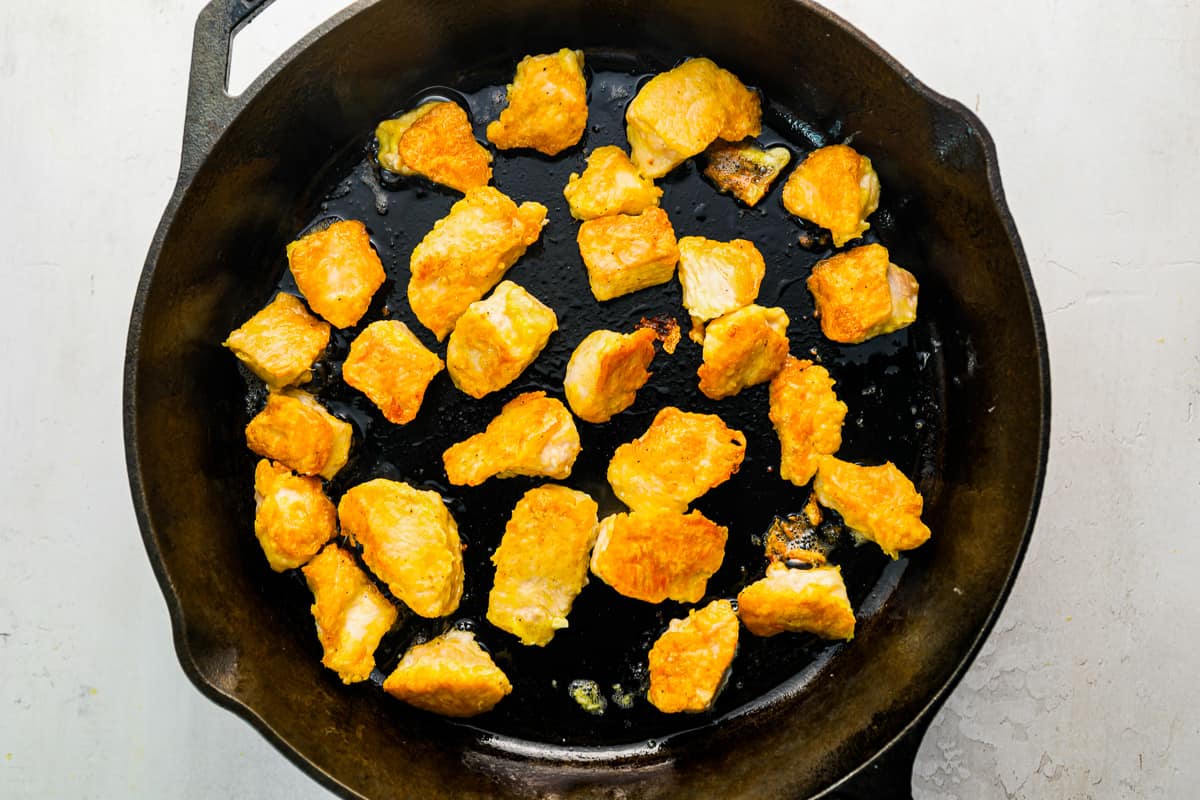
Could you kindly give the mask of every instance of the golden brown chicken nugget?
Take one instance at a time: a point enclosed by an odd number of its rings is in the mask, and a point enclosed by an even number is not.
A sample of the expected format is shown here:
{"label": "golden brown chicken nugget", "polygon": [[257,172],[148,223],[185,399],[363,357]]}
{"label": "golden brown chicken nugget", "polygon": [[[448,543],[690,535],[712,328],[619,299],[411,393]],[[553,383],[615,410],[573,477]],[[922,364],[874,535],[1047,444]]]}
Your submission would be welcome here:
{"label": "golden brown chicken nugget", "polygon": [[309,314],[302,301],[290,294],[278,293],[274,299],[239,328],[231,332],[224,343],[244,364],[271,388],[276,389],[291,385],[304,383],[311,379],[311,366],[327,347],[330,335],[330,326]]}
{"label": "golden brown chicken nugget", "polygon": [[579,142],[586,127],[588,113],[586,81],[583,74],[584,58],[582,51],[564,48],[553,54],[526,56],[518,64],[513,82],[507,88],[508,105],[487,128],[487,138],[500,149],[532,148],[551,157]]}
{"label": "golden brown chicken nugget", "polygon": [[841,433],[847,410],[846,404],[839,400],[833,389],[834,381],[824,367],[789,356],[780,372],[772,379],[769,391],[769,416],[781,443],[780,477],[799,486],[806,484],[815,473],[821,456],[835,454],[841,445]]}
{"label": "golden brown chicken nugget", "polygon": [[809,632],[827,639],[853,639],[855,620],[839,567],[790,568],[780,562],[768,565],[766,577],[745,588],[738,596],[738,613],[743,624],[755,635],[767,637],[784,632]]}
{"label": "golden brown chicken nugget", "polygon": [[765,262],[759,250],[752,242],[742,239],[723,242],[702,237],[684,237],[678,241],[679,255],[679,277],[683,292],[683,302],[694,322],[712,320],[751,304],[756,300],[765,272]]}
{"label": "golden brown chicken nugget", "polygon": [[337,221],[323,229],[310,233],[287,245],[286,250],[291,272],[299,289],[313,311],[340,330],[357,324],[368,308],[375,293],[387,278],[363,223],[356,220]]}
{"label": "golden brown chicken nugget", "polygon": [[578,220],[588,220],[616,214],[638,215],[649,208],[657,206],[663,191],[640,173],[623,150],[616,146],[608,145],[594,149],[587,159],[587,166],[582,175],[572,172],[563,193],[568,202],[571,215]]}
{"label": "golden brown chicken nugget", "polygon": [[820,504],[838,512],[851,530],[876,543],[895,560],[899,552],[919,547],[930,538],[931,530],[919,519],[923,509],[923,500],[911,481],[890,462],[874,467],[859,466],[830,456],[820,458],[813,489]]}
{"label": "golden brown chicken nugget", "polygon": [[573,351],[565,372],[564,391],[568,403],[575,414],[586,421],[594,423],[604,423],[633,404],[638,390],[645,385],[651,374],[647,368],[655,355],[654,342],[659,336],[654,329],[646,327],[629,334],[621,334],[614,331],[600,330],[590,333]]}
{"label": "golden brown chicken nugget", "polygon": [[719,191],[729,193],[752,208],[765,196],[773,183],[790,161],[791,155],[786,147],[763,149],[751,142],[734,143],[718,140],[706,149],[707,164],[703,174],[712,180]]}
{"label": "golden brown chicken nugget", "polygon": [[312,477],[298,476],[285,466],[263,459],[256,466],[254,483],[256,501],[255,534],[272,569],[279,572],[301,566],[311,559],[336,533],[336,509],[324,492],[320,480]]}
{"label": "golden brown chicken nugget", "polygon": [[404,702],[427,711],[451,717],[471,717],[490,710],[513,689],[506,676],[477,642],[472,632],[454,629],[434,639],[409,649],[382,685],[385,691]]}
{"label": "golden brown chicken nugget", "polygon": [[674,274],[679,253],[673,227],[665,211],[655,206],[636,216],[620,214],[589,220],[581,224],[577,236],[581,256],[587,269],[590,287],[597,300],[604,301],[652,286],[668,282]]}
{"label": "golden brown chicken nugget", "polygon": [[738,617],[729,600],[716,600],[701,609],[689,611],[688,618],[671,620],[667,630],[657,640],[649,652],[649,688],[647,697],[651,704],[664,713],[698,713],[708,710],[727,679],[737,648],[739,629]]}
{"label": "golden brown chicken nugget", "polygon": [[442,360],[424,346],[405,323],[395,320],[372,322],[353,340],[341,374],[347,384],[364,393],[381,411],[386,419],[395,424],[405,424],[411,421],[419,411],[428,385],[443,368]]}
{"label": "golden brown chicken nugget", "polygon": [[783,189],[782,202],[789,213],[810,221],[830,231],[835,246],[839,247],[863,234],[870,226],[865,219],[878,208],[880,184],[870,160],[847,145],[832,145],[813,151],[790,175]]}
{"label": "golden brown chicken nugget", "polygon": [[318,475],[331,480],[348,460],[352,436],[352,426],[334,416],[321,406],[313,396],[300,390],[286,389],[270,392],[264,409],[246,425],[245,434],[248,448],[260,456],[276,461],[303,475]]}
{"label": "golden brown chicken nugget", "polygon": [[887,249],[880,245],[873,244],[855,248],[817,263],[807,281],[807,285],[815,300],[816,312],[823,334],[833,341],[856,344],[878,335],[890,333],[908,326],[916,319],[918,285],[913,275],[906,270],[891,263]]}
{"label": "golden brown chicken nugget", "polygon": [[600,522],[597,539],[592,554],[590,570],[621,595],[652,603],[669,599],[687,603],[698,602],[705,593],[708,579],[718,570],[723,560],[728,529],[713,522],[697,511],[684,514],[668,511],[635,511],[611,515]]}
{"label": "golden brown chicken nugget", "polygon": [[782,308],[766,308],[756,305],[749,305],[715,320],[707,326],[703,347],[703,361],[698,371],[700,391],[712,399],[720,399],[738,394],[744,389],[770,380],[778,373],[788,355],[789,343],[787,336],[788,316]]}
{"label": "golden brown chicken nugget", "polygon": [[435,101],[423,104],[395,119],[386,120],[377,125],[376,134],[379,143],[378,162],[387,170],[405,176],[418,175],[462,192],[488,184],[492,177],[491,154],[476,140],[467,113],[455,102]]}
{"label": "golden brown chicken nugget", "polygon": [[498,416],[490,422],[485,431],[450,447],[442,454],[448,480],[453,484],[475,486],[494,476],[504,478],[520,475],[543,476],[561,480],[568,477],[581,448],[580,438],[571,415],[562,402],[539,391],[521,394],[504,406]]}

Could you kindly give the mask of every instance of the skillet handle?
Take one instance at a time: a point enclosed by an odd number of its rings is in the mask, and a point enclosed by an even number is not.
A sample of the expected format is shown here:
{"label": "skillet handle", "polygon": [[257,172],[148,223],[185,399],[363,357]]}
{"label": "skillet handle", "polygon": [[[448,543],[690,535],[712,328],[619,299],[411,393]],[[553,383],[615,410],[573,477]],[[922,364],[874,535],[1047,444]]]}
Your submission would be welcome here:
{"label": "skillet handle", "polygon": [[912,800],[912,776],[917,753],[935,713],[931,711],[926,715],[912,723],[904,733],[872,761],[821,797],[824,800]]}
{"label": "skillet handle", "polygon": [[230,59],[230,47],[235,32],[268,6],[274,0],[211,0],[199,14],[194,32],[181,161],[181,178],[191,176],[243,105],[241,99],[228,94],[228,79]]}

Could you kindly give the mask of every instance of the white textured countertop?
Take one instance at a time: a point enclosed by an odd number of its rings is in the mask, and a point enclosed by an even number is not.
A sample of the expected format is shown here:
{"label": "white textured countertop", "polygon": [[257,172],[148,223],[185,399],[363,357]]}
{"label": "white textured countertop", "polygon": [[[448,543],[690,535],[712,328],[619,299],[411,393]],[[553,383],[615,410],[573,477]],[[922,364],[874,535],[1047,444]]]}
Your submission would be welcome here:
{"label": "white textured countertop", "polygon": [[[865,31],[930,86],[975,108],[996,140],[1008,199],[1024,241],[1046,316],[1053,372],[1053,442],[1045,494],[1031,547],[998,627],[924,740],[913,779],[917,798],[1186,798],[1200,781],[1200,590],[1194,589],[1200,560],[1200,238],[1200,5],[1184,0],[1099,5],[1087,0],[1017,0],[987,4],[829,0],[828,5]],[[0,542],[0,797],[299,798],[328,796],[242,721],[203,698],[186,680],[175,659],[165,607],[137,533],[125,473],[120,419],[123,343],[136,280],[177,171],[192,28],[202,0],[55,1],[0,4],[0,225],[6,295],[0,320],[10,363],[2,387],[0,482],[5,496]],[[243,80],[339,3],[328,0],[283,0],[246,32],[236,69]]]}

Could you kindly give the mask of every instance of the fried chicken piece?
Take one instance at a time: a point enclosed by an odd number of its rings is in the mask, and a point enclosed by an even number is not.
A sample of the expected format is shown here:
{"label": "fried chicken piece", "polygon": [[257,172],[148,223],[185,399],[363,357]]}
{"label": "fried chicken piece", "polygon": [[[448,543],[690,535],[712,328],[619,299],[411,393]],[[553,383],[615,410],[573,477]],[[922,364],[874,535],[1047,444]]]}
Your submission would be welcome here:
{"label": "fried chicken piece", "polygon": [[513,690],[507,677],[478,643],[471,632],[454,629],[430,641],[413,646],[402,658],[396,668],[383,684],[383,689],[400,700],[421,709],[446,716],[464,718],[488,711]]}
{"label": "fried chicken piece", "polygon": [[608,145],[594,149],[587,159],[587,166],[582,175],[572,172],[563,193],[568,202],[572,217],[578,220],[588,220],[616,214],[638,215],[649,208],[658,206],[663,191],[650,180],[642,176],[623,150],[616,146]]}
{"label": "fried chicken piece", "polygon": [[577,236],[581,256],[587,269],[591,290],[597,300],[604,301],[652,286],[668,282],[674,274],[679,252],[673,227],[665,211],[656,206],[636,216],[620,214],[589,220],[581,224]]}
{"label": "fried chicken piece", "polygon": [[322,664],[337,673],[345,684],[366,680],[375,666],[374,653],[381,639],[395,623],[398,615],[396,609],[358,566],[350,554],[331,542],[301,570],[315,599],[311,609],[323,651]]}
{"label": "fried chicken piece", "polygon": [[888,250],[881,245],[873,244],[855,248],[817,263],[807,281],[807,285],[815,300],[816,312],[822,331],[827,338],[841,343],[856,344],[878,335],[890,333],[908,326],[916,319],[918,284],[914,276],[906,270],[890,262]]}
{"label": "fried chicken piece", "polygon": [[311,365],[327,347],[330,335],[330,326],[309,314],[302,301],[290,294],[278,293],[274,299],[239,328],[231,332],[224,343],[248,368],[272,389],[305,383],[311,379]]}
{"label": "fried chicken piece", "polygon": [[597,504],[587,494],[556,485],[546,485],[529,491],[517,502],[500,544],[491,559],[496,568],[495,581],[489,597],[487,618],[493,625],[518,637],[523,644],[543,646],[550,642],[556,631],[568,626],[567,618],[576,597],[587,582],[589,556],[597,535]]}
{"label": "fried chicken piece", "polygon": [[739,630],[738,617],[729,600],[717,600],[698,610],[690,610],[686,619],[671,619],[667,630],[657,640],[649,652],[649,688],[646,699],[663,713],[698,713],[708,710],[726,681],[737,649]]}
{"label": "fried chicken piece", "polygon": [[813,488],[819,503],[840,513],[847,527],[861,536],[878,544],[885,553],[895,559],[899,552],[919,547],[930,538],[931,532],[920,518],[923,508],[923,500],[911,481],[890,462],[875,467],[865,467],[842,461],[832,456],[820,457]]}
{"label": "fried chicken piece", "polygon": [[695,511],[685,514],[669,511],[636,511],[614,514],[601,521],[590,564],[590,571],[622,595],[651,603],[658,603],[668,599],[694,604],[703,597],[709,579],[721,566],[728,530]]}
{"label": "fried chicken piece", "polygon": [[655,356],[654,342],[658,337],[656,330],[643,327],[628,335],[608,330],[598,330],[591,333],[576,347],[567,364],[564,385],[566,399],[573,412],[583,420],[594,423],[604,423],[633,404],[638,390],[645,385],[651,374],[647,368]]}
{"label": "fried chicken piece", "polygon": [[703,362],[698,370],[700,390],[711,399],[720,399],[738,394],[743,389],[771,380],[781,369],[788,355],[789,341],[787,337],[788,317],[783,309],[750,305],[719,318],[708,325],[703,346]]}
{"label": "fried chicken piece", "polygon": [[788,212],[829,230],[836,248],[860,236],[871,227],[865,219],[878,208],[880,184],[870,160],[847,145],[832,145],[813,151],[790,175],[783,189],[782,202]]}
{"label": "fried chicken piece", "polygon": [[685,412],[669,406],[660,410],[644,435],[617,448],[607,470],[607,477],[617,497],[635,511],[663,511],[684,512],[690,503],[712,488],[724,482],[739,469],[745,453],[746,439],[743,433],[730,428],[716,415]]}
{"label": "fried chicken piece", "polygon": [[693,236],[679,239],[679,277],[683,292],[683,304],[692,318],[693,324],[717,318],[753,303],[757,297],[765,272],[765,262],[760,252],[752,242],[742,239],[724,242]]}
{"label": "fried chicken piece", "polygon": [[537,358],[558,326],[555,312],[517,284],[507,280],[500,283],[489,299],[473,302],[459,319],[448,341],[446,359],[450,377],[458,388],[472,397],[481,398],[510,384]]}
{"label": "fried chicken piece", "polygon": [[375,293],[387,278],[381,262],[372,246],[364,223],[356,220],[337,221],[321,230],[310,233],[288,244],[286,250],[289,266],[298,288],[313,311],[339,329],[355,326],[367,310]]}
{"label": "fried chicken piece", "polygon": [[406,324],[397,320],[371,322],[353,341],[343,367],[342,375],[347,384],[365,394],[381,411],[387,420],[396,424],[405,424],[414,419],[420,408],[429,384],[443,368],[443,362],[438,356],[426,348]]}
{"label": "fried chicken piece", "polygon": [[584,58],[582,51],[564,48],[553,54],[526,56],[518,64],[513,82],[507,86],[508,105],[487,128],[487,138],[500,149],[532,148],[551,157],[579,142],[586,127],[588,113],[586,80],[583,74]]}
{"label": "fried chicken piece", "polygon": [[734,143],[718,140],[708,147],[705,153],[708,161],[703,174],[713,181],[719,191],[729,193],[748,206],[753,207],[766,195],[773,183],[790,161],[790,153],[786,147],[763,149],[751,142]]}
{"label": "fried chicken piece", "polygon": [[476,140],[467,113],[456,102],[434,101],[425,103],[397,118],[383,121],[376,127],[376,136],[379,142],[378,159],[380,165],[391,172],[405,176],[421,175],[429,180],[465,193],[469,189],[485,186],[490,182],[492,175],[490,152]]}
{"label": "fried chicken piece", "polygon": [[841,445],[841,433],[847,410],[847,405],[838,399],[833,389],[834,381],[824,367],[788,356],[782,369],[771,381],[769,392],[769,417],[779,438],[781,447],[780,477],[799,486],[806,484],[815,473],[821,456],[836,453]]}
{"label": "fried chicken piece", "polygon": [[750,90],[735,76],[706,58],[695,58],[656,76],[646,83],[630,103],[626,112],[627,136],[631,146],[632,161],[645,176],[654,179],[661,177],[688,158],[702,152],[715,140],[737,141],[761,133],[761,104],[758,94]]}
{"label": "fried chicken piece", "polygon": [[324,493],[320,479],[296,475],[283,465],[262,458],[256,467],[254,480],[256,507],[254,528],[256,536],[272,569],[279,572],[301,566],[310,560],[336,533],[336,508]]}
{"label": "fried chicken piece", "polygon": [[573,465],[581,449],[580,438],[571,415],[562,402],[539,391],[519,395],[503,407],[500,414],[488,424],[486,430],[448,448],[442,456],[448,478],[452,484],[475,486],[494,476],[504,478],[520,475],[548,477],[561,480],[569,476]]}
{"label": "fried chicken piece", "polygon": [[302,475],[319,475],[326,479],[332,479],[348,460],[353,430],[350,424],[334,416],[321,406],[313,396],[300,390],[286,389],[268,394],[266,405],[246,426],[245,435],[249,449],[259,455],[277,462]]}
{"label": "fried chicken piece", "polygon": [[792,569],[781,563],[768,565],[766,577],[746,587],[738,594],[738,613],[742,622],[751,633],[766,638],[782,632],[809,632],[826,639],[853,639],[855,620],[839,567],[822,566],[805,569]]}
{"label": "fried chicken piece", "polygon": [[525,202],[519,206],[494,187],[468,189],[464,198],[453,205],[447,217],[442,218],[414,249],[410,260],[411,276],[408,288],[408,299],[415,315],[441,341],[450,333],[458,319],[472,303],[480,299],[502,279],[505,273],[538,238],[546,220],[546,207],[537,202]]}
{"label": "fried chicken piece", "polygon": [[455,521],[438,492],[417,489],[405,483],[383,479],[375,479],[350,488],[337,506],[343,534],[353,543],[361,545],[363,561],[388,587],[392,594],[421,617],[432,618],[448,615],[457,609],[462,596],[464,575],[461,545]]}

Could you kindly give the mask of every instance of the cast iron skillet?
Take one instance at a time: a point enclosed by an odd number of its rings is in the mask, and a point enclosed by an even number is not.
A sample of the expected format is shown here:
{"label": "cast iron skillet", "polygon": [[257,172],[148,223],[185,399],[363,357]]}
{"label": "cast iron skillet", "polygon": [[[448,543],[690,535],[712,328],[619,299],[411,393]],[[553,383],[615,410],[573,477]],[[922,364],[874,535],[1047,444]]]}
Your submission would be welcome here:
{"label": "cast iron skillet", "polygon": [[[264,3],[213,0],[198,20],[181,177],[148,256],[132,317],[126,364],[125,425],[131,485],[147,550],[168,602],[181,664],[202,692],[248,719],[282,751],[329,787],[348,796],[803,797],[820,794],[873,797],[908,796],[912,757],[924,728],[986,636],[1020,562],[1041,490],[1048,438],[1049,390],[1045,338],[1029,272],[1002,195],[992,142],[969,111],[928,91],[860,34],[816,5],[780,0],[730,6],[722,3],[475,3],[363,2],[326,24],[281,59],[239,99],[224,89],[229,36]],[[649,711],[595,721],[532,692],[533,702],[467,726],[405,709],[368,684],[345,688],[320,667],[301,587],[266,571],[250,534],[249,464],[239,429],[257,400],[219,341],[267,299],[282,276],[281,247],[321,215],[364,212],[357,166],[373,125],[437,84],[469,90],[504,80],[519,56],[567,45],[586,49],[597,88],[605,75],[662,69],[689,55],[706,54],[764,91],[772,131],[802,151],[849,135],[873,157],[886,193],[873,230],[922,280],[921,319],[909,332],[863,349],[839,349],[815,336],[792,341],[818,348],[866,433],[848,432],[846,457],[893,458],[919,482],[934,539],[891,567],[869,548],[839,550],[861,623],[850,646],[744,644],[736,669],[759,678],[725,691],[713,715],[666,723]],[[734,483],[699,506],[744,533],[782,509],[778,490]],[[664,203],[681,234],[706,233],[736,205],[712,195],[701,210],[689,166],[668,181]],[[411,205],[367,222],[393,276],[406,260],[403,227],[428,228]],[[589,586],[572,616],[573,629],[589,602],[614,637],[640,613],[602,587]],[[516,197],[561,180],[550,161],[524,173],[500,159],[496,182]],[[484,519],[503,516],[531,481],[455,499]],[[593,434],[600,449],[639,434],[663,399],[650,397],[613,430]],[[335,375],[324,375],[315,387],[363,433],[377,424],[370,412],[337,395]],[[430,437],[480,429],[494,408],[428,425]],[[804,314],[805,295],[786,280],[764,288],[765,299]],[[790,260],[800,276],[822,252],[819,247],[767,253],[769,264]],[[347,469],[347,483],[388,470],[368,451]],[[546,366],[494,402],[553,379],[558,358],[550,351]],[[581,656],[582,641],[561,633],[563,645],[544,654],[548,662]],[[520,655],[506,655],[504,640],[482,633],[495,653],[527,681]],[[375,303],[402,306],[403,281],[395,281]],[[713,596],[757,576],[717,575]],[[487,554],[482,529],[462,526],[479,559]],[[556,253],[550,227],[544,245],[526,257],[532,265]],[[613,137],[596,129],[568,161]],[[409,445],[434,461],[441,446],[418,438]],[[559,336],[566,353],[583,334],[564,324]],[[424,205],[443,210],[454,198],[433,193]],[[617,305],[606,312],[625,317],[639,309]],[[735,404],[703,409],[742,415]],[[567,299],[583,287],[558,286]]]}

